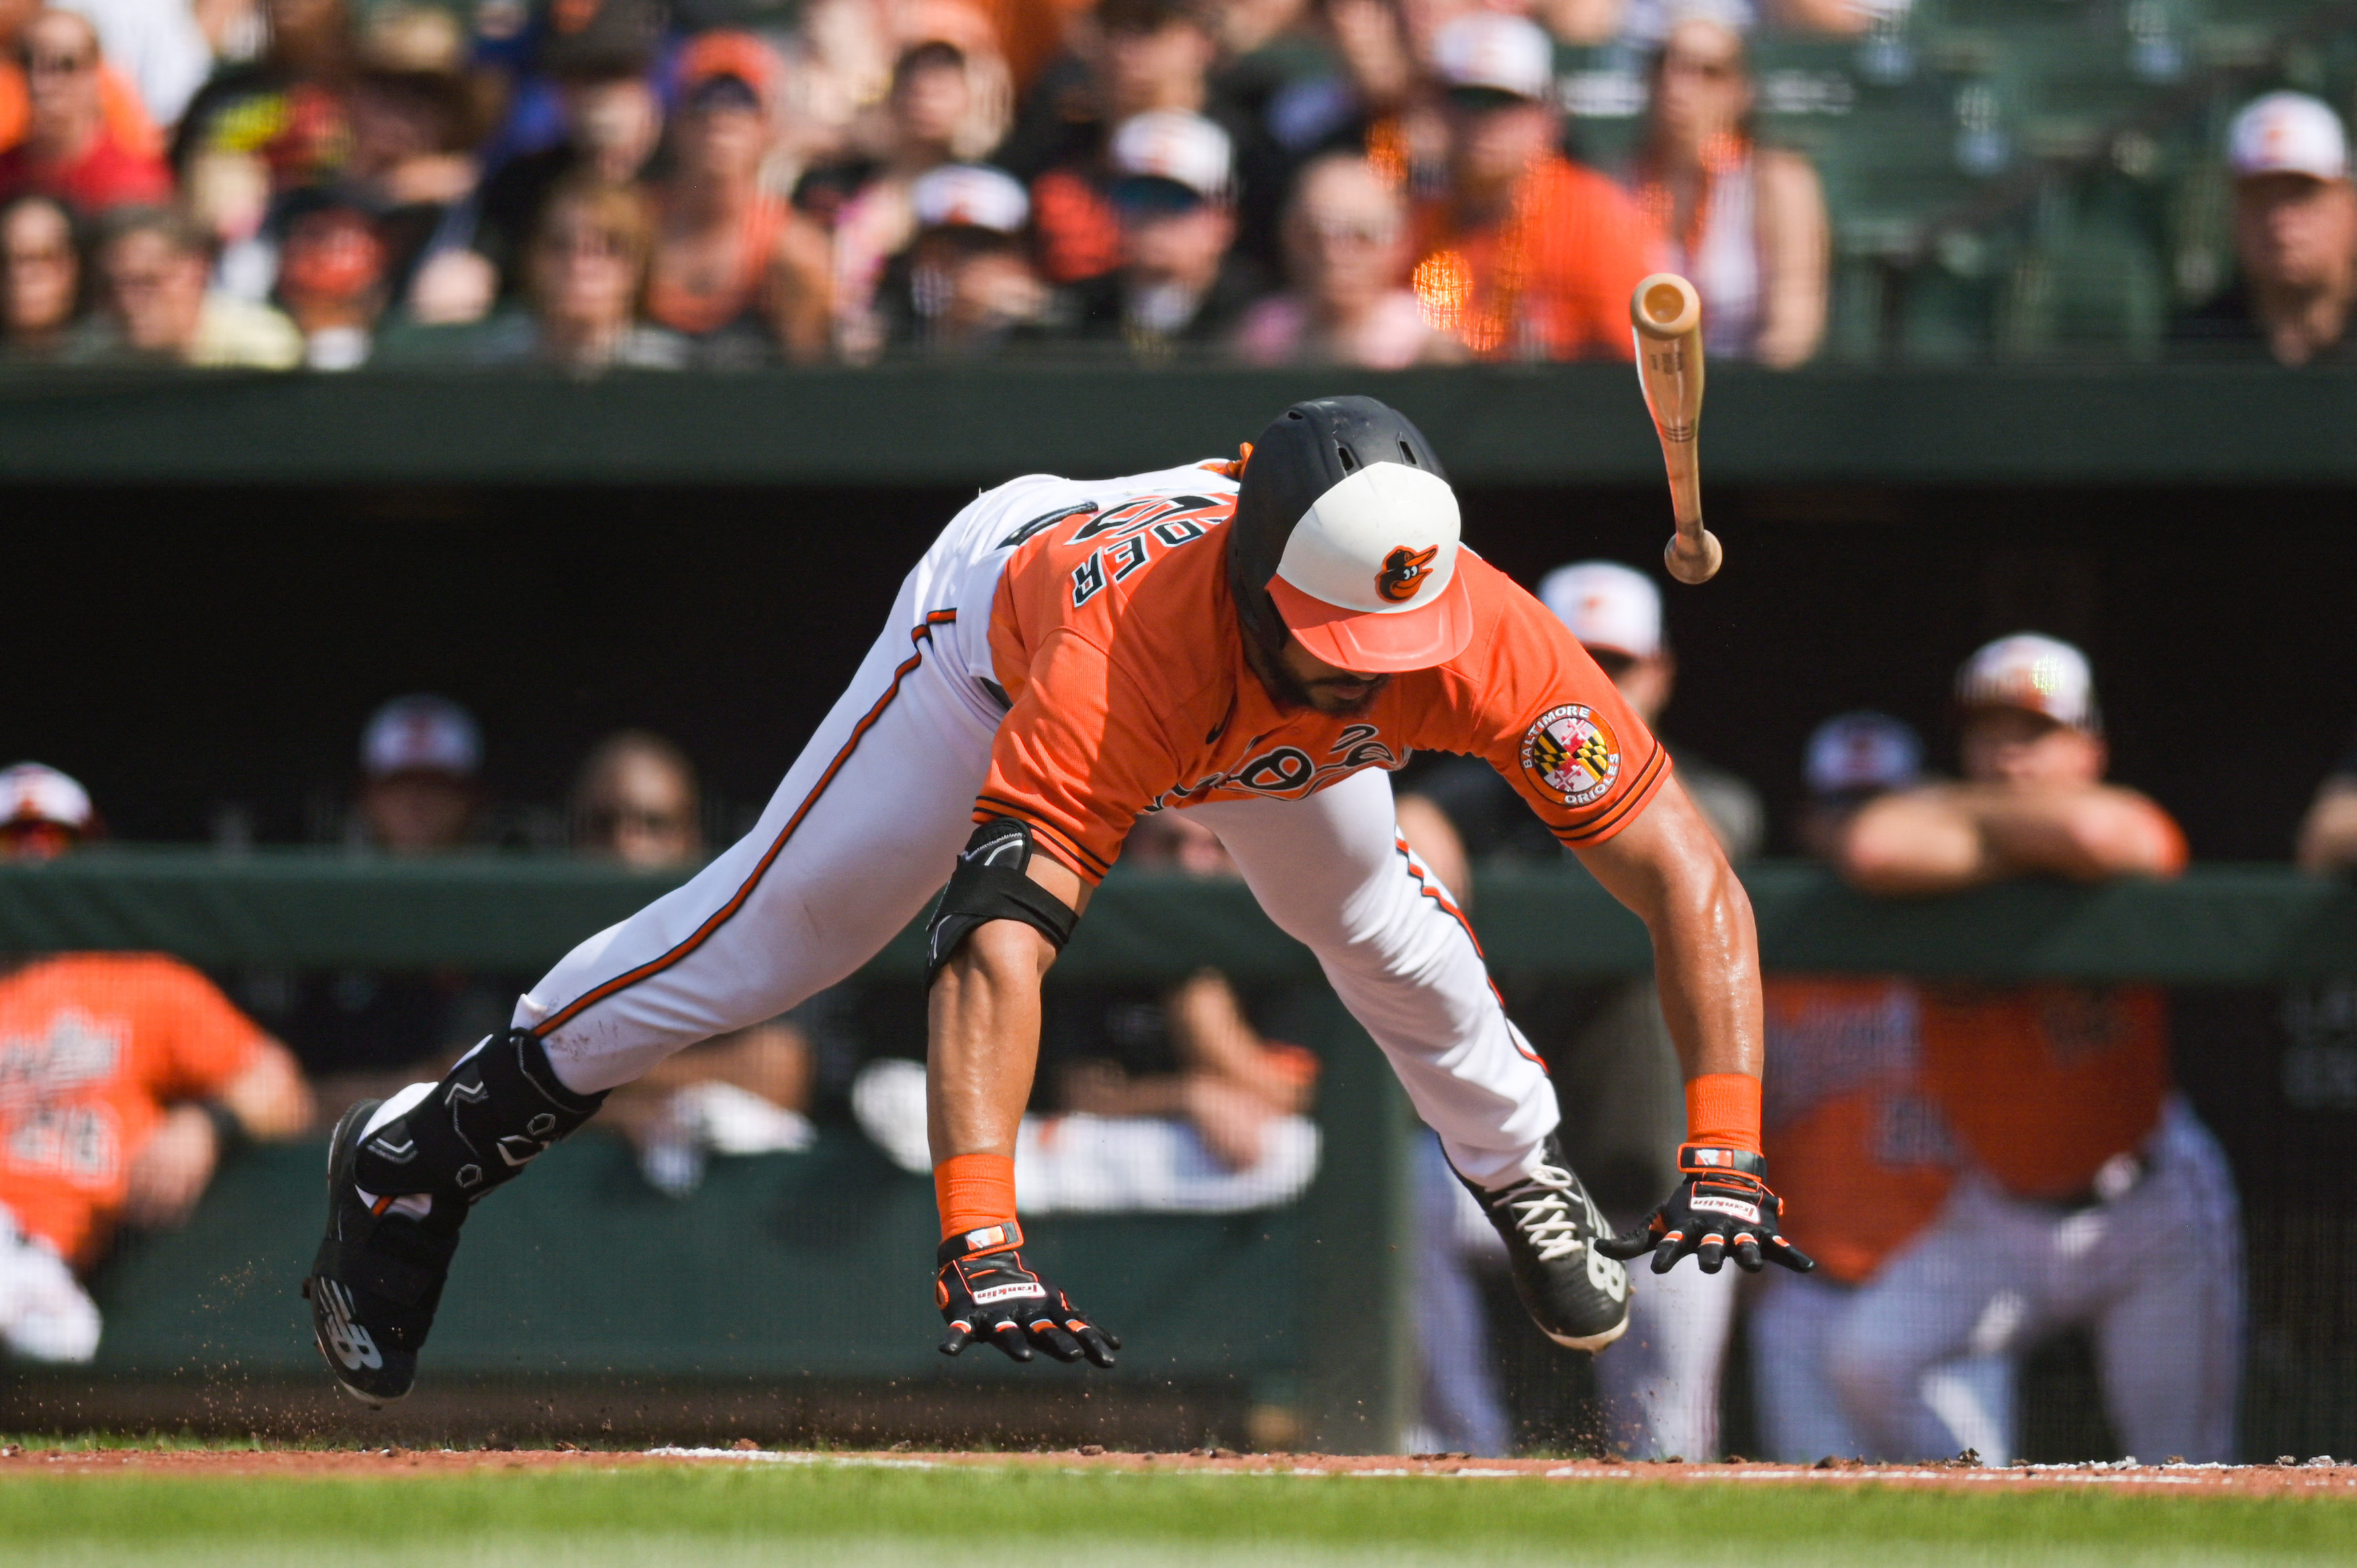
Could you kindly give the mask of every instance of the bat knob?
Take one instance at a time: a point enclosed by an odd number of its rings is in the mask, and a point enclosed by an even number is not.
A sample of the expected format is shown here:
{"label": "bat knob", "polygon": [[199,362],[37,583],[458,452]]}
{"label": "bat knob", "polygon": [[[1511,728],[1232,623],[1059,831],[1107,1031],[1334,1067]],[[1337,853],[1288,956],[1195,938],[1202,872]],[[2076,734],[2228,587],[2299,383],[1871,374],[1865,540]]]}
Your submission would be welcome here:
{"label": "bat knob", "polygon": [[1698,529],[1691,538],[1683,532],[1674,534],[1664,550],[1665,565],[1671,575],[1683,584],[1696,585],[1708,581],[1718,572],[1723,561],[1723,549],[1717,538],[1706,529]]}

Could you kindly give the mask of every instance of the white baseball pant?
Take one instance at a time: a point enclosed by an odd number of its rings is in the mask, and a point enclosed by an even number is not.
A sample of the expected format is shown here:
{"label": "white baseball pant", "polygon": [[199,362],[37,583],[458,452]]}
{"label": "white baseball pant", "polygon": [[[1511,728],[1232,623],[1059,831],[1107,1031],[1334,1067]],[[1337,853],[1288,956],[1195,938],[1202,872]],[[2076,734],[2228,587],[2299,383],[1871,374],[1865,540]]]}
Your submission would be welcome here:
{"label": "white baseball pant", "polygon": [[2093,1328],[2107,1416],[2126,1452],[2147,1460],[2227,1461],[2233,1451],[2243,1348],[2244,1296],[2242,1239],[2237,1200],[2222,1151],[2184,1103],[2172,1098],[2144,1151],[2150,1167],[2135,1187],[2109,1202],[2072,1212],[2010,1197],[1977,1173],[1960,1181],[1940,1218],[1860,1291],[1835,1329],[1828,1371],[1869,1458],[1918,1459],[1940,1456],[1950,1432],[1924,1394],[1924,1372],[1959,1355],[2018,1354],[2060,1328]]}
{"label": "white baseball pant", "polygon": [[1659,1459],[1677,1455],[1693,1462],[1717,1458],[1719,1452],[1719,1397],[1723,1367],[1741,1271],[1729,1263],[1716,1275],[1705,1274],[1689,1257],[1658,1276],[1642,1258],[1631,1265],[1631,1322],[1622,1338],[1596,1362],[1596,1374],[1612,1443],[1634,1459]]}
{"label": "white baseball pant", "polygon": [[[903,583],[887,627],[842,697],[791,766],[755,829],[683,886],[579,946],[518,1002],[514,1026],[538,1030],[560,1079],[584,1094],[629,1081],[687,1044],[772,1017],[855,972],[928,906],[968,837],[1001,711],[989,692],[988,617],[1009,533],[1028,520],[1089,498],[1103,502],[1110,486],[1032,477],[987,492],[959,514]],[[1419,1115],[1437,1131],[1456,1167],[1484,1186],[1502,1186],[1530,1170],[1558,1115],[1552,1086],[1499,1004],[1469,931],[1433,896],[1438,886],[1397,834],[1388,775],[1370,768],[1306,798],[1211,802],[1189,810],[1222,840],[1268,916],[1312,950],[1341,999],[1386,1054]],[[1193,469],[1131,480],[1139,495],[1200,481]]]}
{"label": "white baseball pant", "polygon": [[0,1345],[12,1356],[33,1363],[87,1363],[94,1356],[102,1333],[101,1313],[62,1257],[45,1240],[23,1233],[9,1210],[0,1206]]}
{"label": "white baseball pant", "polygon": [[[1746,1308],[1757,1421],[1766,1459],[1807,1464],[1826,1456],[1864,1457],[1868,1447],[1845,1412],[1827,1369],[1835,1337],[1860,1287],[1780,1270],[1764,1272]],[[2009,1355],[1965,1356],[1926,1370],[1921,1387],[1924,1401],[1946,1430],[1943,1455],[1975,1449],[1986,1466],[2003,1467],[2014,1458],[2017,1359]]]}

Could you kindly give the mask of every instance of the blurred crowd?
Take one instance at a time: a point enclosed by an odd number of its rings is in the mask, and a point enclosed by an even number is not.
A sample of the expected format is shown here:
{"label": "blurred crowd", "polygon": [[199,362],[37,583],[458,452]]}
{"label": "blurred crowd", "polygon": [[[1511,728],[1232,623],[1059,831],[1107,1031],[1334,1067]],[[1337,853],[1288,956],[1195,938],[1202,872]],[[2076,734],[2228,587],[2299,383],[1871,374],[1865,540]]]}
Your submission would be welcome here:
{"label": "blurred crowd", "polygon": [[[1873,39],[1904,4],[1855,0],[806,0],[791,27],[733,27],[683,0],[0,0],[0,358],[51,365],[156,362],[272,369],[544,364],[577,372],[1049,353],[1362,367],[1631,356],[1625,302],[1641,275],[1667,267],[1699,285],[1712,354],[1785,368],[1810,360],[1827,332],[1830,217],[1810,159],[1762,141],[1750,37]],[[2340,352],[2357,274],[2357,207],[2340,118],[2319,99],[2278,93],[2234,122],[2225,150],[2236,182],[2235,282],[2179,326],[2188,345],[2243,345],[2292,363]],[[1642,107],[1627,151],[1583,155],[1563,110],[1593,95],[1601,48]]]}

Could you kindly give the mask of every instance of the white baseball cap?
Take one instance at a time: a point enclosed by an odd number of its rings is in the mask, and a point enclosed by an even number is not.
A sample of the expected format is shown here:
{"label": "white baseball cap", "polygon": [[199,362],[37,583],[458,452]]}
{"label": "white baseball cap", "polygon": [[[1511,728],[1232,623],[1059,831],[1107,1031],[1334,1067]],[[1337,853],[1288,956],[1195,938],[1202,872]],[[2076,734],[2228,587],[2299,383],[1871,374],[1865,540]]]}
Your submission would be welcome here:
{"label": "white baseball cap", "polygon": [[1004,171],[985,164],[954,164],[935,168],[918,177],[911,189],[911,203],[919,227],[970,227],[1014,236],[1022,231],[1029,216],[1029,200],[1021,184]]}
{"label": "white baseball cap", "polygon": [[[1290,630],[1317,656],[1344,668],[1371,671],[1421,668],[1452,656],[1462,645],[1462,593],[1455,573],[1462,521],[1455,491],[1445,479],[1423,467],[1385,461],[1362,467],[1329,489],[1302,514],[1287,539],[1268,591]],[[1429,657],[1434,649],[1452,641],[1457,645],[1439,659]]]}
{"label": "white baseball cap", "polygon": [[1122,123],[1114,134],[1109,151],[1112,166],[1118,176],[1153,177],[1172,181],[1208,199],[1217,199],[1227,194],[1233,172],[1232,143],[1224,129],[1204,116],[1185,111],[1161,110],[1139,113]]}
{"label": "white baseball cap", "polygon": [[1959,671],[1956,699],[1964,709],[2010,707],[2040,714],[2060,724],[2093,733],[2102,728],[2089,663],[2083,652],[2069,643],[2039,634],[2018,633],[1994,640],[1975,652]]}
{"label": "white baseball cap", "polygon": [[2233,121],[2228,141],[2228,162],[2237,177],[2278,173],[2299,173],[2323,181],[2347,178],[2351,166],[2346,135],[2339,116],[2323,102],[2300,92],[2278,91],[2261,96],[2244,107]]}
{"label": "white baseball cap", "polygon": [[1887,714],[1860,710],[1824,720],[1810,736],[1805,747],[1805,781],[1812,795],[1827,796],[1905,789],[1921,778],[1923,752],[1922,740],[1911,725]]}
{"label": "white baseball cap", "polygon": [[393,699],[378,710],[365,728],[361,747],[362,768],[369,779],[382,779],[403,773],[427,772],[468,778],[476,772],[481,762],[480,733],[472,716],[457,703],[440,696],[419,694]]}
{"label": "white baseball cap", "polygon": [[1653,658],[1663,648],[1662,599],[1657,585],[1645,575],[1615,562],[1590,561],[1557,567],[1541,581],[1537,596],[1586,648],[1618,652],[1638,659]]}
{"label": "white baseball cap", "polygon": [[39,763],[23,762],[0,770],[0,824],[13,825],[48,823],[67,828],[77,833],[87,832],[94,818],[94,810],[87,791],[78,781],[59,770]]}
{"label": "white baseball cap", "polygon": [[1491,89],[1539,102],[1549,99],[1553,83],[1553,49],[1546,33],[1528,19],[1490,11],[1476,11],[1457,17],[1439,29],[1433,42],[1434,68],[1445,86]]}

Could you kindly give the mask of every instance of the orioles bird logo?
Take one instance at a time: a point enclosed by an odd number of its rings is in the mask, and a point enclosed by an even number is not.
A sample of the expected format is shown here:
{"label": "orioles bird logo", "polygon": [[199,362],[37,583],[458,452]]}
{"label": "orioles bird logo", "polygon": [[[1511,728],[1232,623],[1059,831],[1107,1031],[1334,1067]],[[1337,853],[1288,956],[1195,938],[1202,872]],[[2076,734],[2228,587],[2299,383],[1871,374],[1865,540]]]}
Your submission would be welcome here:
{"label": "orioles bird logo", "polygon": [[1401,546],[1390,550],[1376,580],[1377,594],[1390,603],[1403,603],[1414,597],[1423,578],[1428,575],[1437,553],[1437,546],[1417,550]]}

